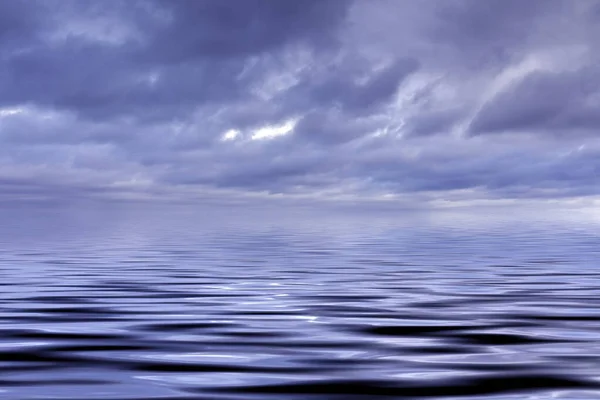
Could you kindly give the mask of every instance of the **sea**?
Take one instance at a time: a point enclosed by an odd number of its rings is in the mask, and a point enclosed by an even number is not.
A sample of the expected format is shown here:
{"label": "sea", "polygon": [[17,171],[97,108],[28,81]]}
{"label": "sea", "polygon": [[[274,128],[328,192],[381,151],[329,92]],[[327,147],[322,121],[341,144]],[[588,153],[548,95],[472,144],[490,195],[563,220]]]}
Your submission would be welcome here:
{"label": "sea", "polygon": [[91,400],[183,400],[394,399],[501,400],[600,399],[600,213],[592,209],[497,206],[477,208],[421,209],[362,207],[279,206],[138,204],[134,203],[97,205],[9,204],[0,208],[0,399]]}

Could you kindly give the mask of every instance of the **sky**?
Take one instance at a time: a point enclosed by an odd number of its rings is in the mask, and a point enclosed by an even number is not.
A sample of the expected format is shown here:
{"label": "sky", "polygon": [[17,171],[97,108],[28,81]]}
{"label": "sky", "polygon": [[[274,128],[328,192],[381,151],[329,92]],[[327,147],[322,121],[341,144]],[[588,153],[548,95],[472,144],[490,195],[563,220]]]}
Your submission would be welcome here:
{"label": "sky", "polygon": [[0,2],[0,201],[18,201],[72,198],[187,201],[275,198],[338,201],[381,201],[406,204],[446,204],[456,202],[596,199],[600,192],[598,173],[600,169],[600,34],[600,1],[590,0],[151,0],[9,0]]}

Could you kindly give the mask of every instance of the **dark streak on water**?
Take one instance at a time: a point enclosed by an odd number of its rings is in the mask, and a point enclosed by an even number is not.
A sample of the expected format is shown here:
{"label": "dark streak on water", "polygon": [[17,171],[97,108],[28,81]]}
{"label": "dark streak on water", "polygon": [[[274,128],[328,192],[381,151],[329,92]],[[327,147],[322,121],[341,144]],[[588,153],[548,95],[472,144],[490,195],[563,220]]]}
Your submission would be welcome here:
{"label": "dark streak on water", "polygon": [[0,397],[4,399],[353,399],[600,399],[600,284],[598,224],[580,222],[504,224],[470,224],[452,218],[441,222],[403,220],[402,215],[350,223],[343,220],[297,225],[288,220],[268,223],[236,218],[207,224],[203,216],[118,214],[107,217],[96,214],[64,221],[67,211],[3,215],[0,262]]}

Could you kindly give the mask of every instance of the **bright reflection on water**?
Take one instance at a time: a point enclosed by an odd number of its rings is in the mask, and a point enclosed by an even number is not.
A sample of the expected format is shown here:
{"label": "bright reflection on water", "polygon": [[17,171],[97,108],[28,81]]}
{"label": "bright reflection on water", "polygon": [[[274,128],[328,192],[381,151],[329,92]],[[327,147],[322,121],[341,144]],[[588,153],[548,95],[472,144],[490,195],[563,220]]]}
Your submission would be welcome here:
{"label": "bright reflection on water", "polygon": [[418,216],[400,212],[372,215],[230,210],[170,210],[158,208],[21,208],[1,211],[0,244],[0,399],[415,399],[426,398],[506,400],[513,399],[600,399],[600,287],[598,222],[583,215],[534,217],[437,213]]}

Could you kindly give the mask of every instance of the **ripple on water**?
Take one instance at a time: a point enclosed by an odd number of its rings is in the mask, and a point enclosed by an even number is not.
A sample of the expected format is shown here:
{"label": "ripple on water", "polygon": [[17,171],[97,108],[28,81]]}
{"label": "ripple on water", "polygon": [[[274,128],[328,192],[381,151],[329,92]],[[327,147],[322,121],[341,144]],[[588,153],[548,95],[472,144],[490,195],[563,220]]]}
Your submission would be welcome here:
{"label": "ripple on water", "polygon": [[204,229],[186,220],[172,220],[155,229],[151,227],[119,226],[122,231],[71,229],[65,235],[29,242],[2,240],[5,246],[0,255],[0,397],[10,399],[376,399],[593,399],[600,397],[600,273],[594,268],[598,253],[594,227],[572,229],[568,226],[523,227],[489,226],[471,228],[432,226],[398,226],[390,222],[350,228],[280,226],[266,231],[252,228]]}

